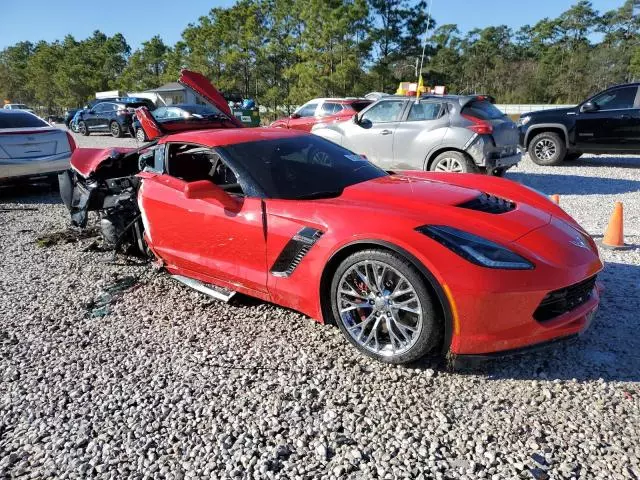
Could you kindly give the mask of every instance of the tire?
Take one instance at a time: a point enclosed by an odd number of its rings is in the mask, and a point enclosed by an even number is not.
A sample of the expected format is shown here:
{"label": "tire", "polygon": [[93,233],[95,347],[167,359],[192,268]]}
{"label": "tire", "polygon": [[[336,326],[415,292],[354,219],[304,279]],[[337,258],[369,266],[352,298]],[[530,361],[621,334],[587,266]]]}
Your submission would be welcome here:
{"label": "tire", "polygon": [[[421,275],[411,263],[396,253],[379,249],[369,249],[354,253],[341,262],[333,276],[330,291],[333,316],[343,334],[360,352],[382,362],[394,364],[403,364],[415,361],[432,351],[441,341],[442,330],[441,321],[437,318],[431,296]],[[374,268],[383,284],[382,295],[376,286]],[[412,311],[396,307],[402,303]],[[402,293],[393,297],[395,291]],[[361,280],[366,274],[367,281]],[[354,306],[356,302],[360,302],[358,307]]]}
{"label": "tire", "polygon": [[528,148],[529,156],[534,163],[543,166],[552,166],[561,164],[564,161],[566,153],[566,147],[564,139],[556,133],[552,132],[544,132],[535,136],[531,141]]}
{"label": "tire", "polygon": [[135,137],[138,142],[142,143],[147,141],[147,138],[145,133],[143,129],[141,128],[137,128],[135,132]]}
{"label": "tire", "polygon": [[575,152],[567,152],[565,156],[565,161],[574,161],[580,158],[583,154],[582,152],[577,152],[573,151]]}
{"label": "tire", "polygon": [[110,124],[109,128],[111,135],[115,138],[120,138],[123,136],[123,132],[121,126],[116,121],[112,121]]}
{"label": "tire", "polygon": [[446,172],[463,173],[477,173],[478,170],[475,164],[468,156],[461,152],[452,150],[441,153],[434,159],[429,168],[432,171]]}
{"label": "tire", "polygon": [[78,124],[77,130],[81,135],[85,136],[89,136],[90,133],[85,122],[83,121],[79,121]]}

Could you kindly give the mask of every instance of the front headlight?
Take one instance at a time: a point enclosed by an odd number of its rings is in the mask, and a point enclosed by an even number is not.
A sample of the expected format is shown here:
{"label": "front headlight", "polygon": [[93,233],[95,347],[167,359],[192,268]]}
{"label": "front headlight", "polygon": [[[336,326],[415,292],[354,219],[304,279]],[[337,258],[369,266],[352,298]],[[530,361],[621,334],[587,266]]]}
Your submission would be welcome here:
{"label": "front headlight", "polygon": [[521,116],[518,120],[517,125],[519,126],[523,126],[529,123],[531,119],[531,117],[529,116]]}
{"label": "front headlight", "polygon": [[529,270],[534,268],[533,264],[526,259],[515,253],[505,247],[483,238],[448,226],[434,225],[425,225],[415,229],[445,246],[458,255],[474,264],[489,268],[517,270]]}

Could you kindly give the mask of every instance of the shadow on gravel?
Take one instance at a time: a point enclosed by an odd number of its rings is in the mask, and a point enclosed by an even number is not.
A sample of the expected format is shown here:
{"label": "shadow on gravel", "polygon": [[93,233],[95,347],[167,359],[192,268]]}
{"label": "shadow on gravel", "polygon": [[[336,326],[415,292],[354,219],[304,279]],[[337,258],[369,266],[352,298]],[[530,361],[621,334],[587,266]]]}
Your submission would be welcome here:
{"label": "shadow on gravel", "polygon": [[486,374],[492,379],[518,379],[571,380],[586,381],[595,380],[640,382],[640,337],[638,331],[640,324],[640,266],[617,263],[606,263],[605,269],[600,276],[605,285],[599,310],[590,329],[575,341],[563,343],[542,351],[509,358],[494,360],[465,371],[469,373]]}
{"label": "shadow on gravel", "polygon": [[[521,183],[549,195],[554,194],[567,194],[571,195],[590,194],[618,194],[636,192],[640,191],[640,181],[609,178],[602,178],[573,175],[524,173],[520,172],[508,172],[506,178]],[[640,179],[640,171],[638,176]]]}
{"label": "shadow on gravel", "polygon": [[0,186],[0,209],[2,204],[14,203],[21,204],[55,204],[62,203],[58,188],[47,183],[35,183],[33,184],[28,184]]}
{"label": "shadow on gravel", "polygon": [[631,168],[640,169],[640,157],[636,156],[622,156],[610,157],[593,156],[591,157],[584,157],[572,162],[567,162],[562,166],[573,167],[579,166],[590,167],[625,168]]}

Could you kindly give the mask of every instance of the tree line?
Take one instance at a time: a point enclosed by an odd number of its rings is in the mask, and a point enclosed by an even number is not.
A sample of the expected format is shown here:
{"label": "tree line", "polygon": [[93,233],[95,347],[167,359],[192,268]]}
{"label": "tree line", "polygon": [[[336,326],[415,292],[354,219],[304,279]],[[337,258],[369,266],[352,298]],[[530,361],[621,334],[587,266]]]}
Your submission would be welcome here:
{"label": "tree line", "polygon": [[301,104],[317,96],[359,96],[371,91],[394,92],[400,81],[416,81],[415,66],[428,30],[423,76],[427,85],[446,85],[451,93],[488,93],[502,103],[575,103],[591,93],[613,84],[640,79],[640,16],[634,15],[633,0],[628,0],[619,8],[599,13],[588,0],[581,0],[556,18],[545,18],[534,25],[525,25],[517,30],[501,25],[461,32],[455,24],[436,25],[437,19],[428,18],[426,0],[240,0],[230,8],[215,8],[186,27],[176,45],[167,45],[158,34],[133,51],[122,34],[109,36],[99,31],[81,41],[70,35],[56,42],[19,42],[0,51],[0,97],[11,101],[41,106],[50,111],[82,105],[99,90],[142,91],[177,79],[180,68],[187,67],[207,75],[221,90],[256,98],[259,103],[272,108]]}

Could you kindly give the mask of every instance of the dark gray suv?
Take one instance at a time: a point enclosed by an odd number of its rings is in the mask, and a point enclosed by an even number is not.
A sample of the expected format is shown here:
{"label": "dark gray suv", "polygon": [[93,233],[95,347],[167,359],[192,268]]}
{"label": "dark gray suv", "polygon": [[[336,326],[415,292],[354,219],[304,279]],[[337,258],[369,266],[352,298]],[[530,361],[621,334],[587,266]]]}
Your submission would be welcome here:
{"label": "dark gray suv", "polygon": [[519,133],[515,123],[494,106],[490,97],[477,95],[465,96],[448,95],[444,96],[422,96],[418,101],[413,97],[385,96],[357,114],[348,122],[315,125],[311,132],[366,156],[369,160],[386,169],[405,169],[471,173],[482,171],[496,175],[501,175],[521,160],[522,155],[518,146]]}

